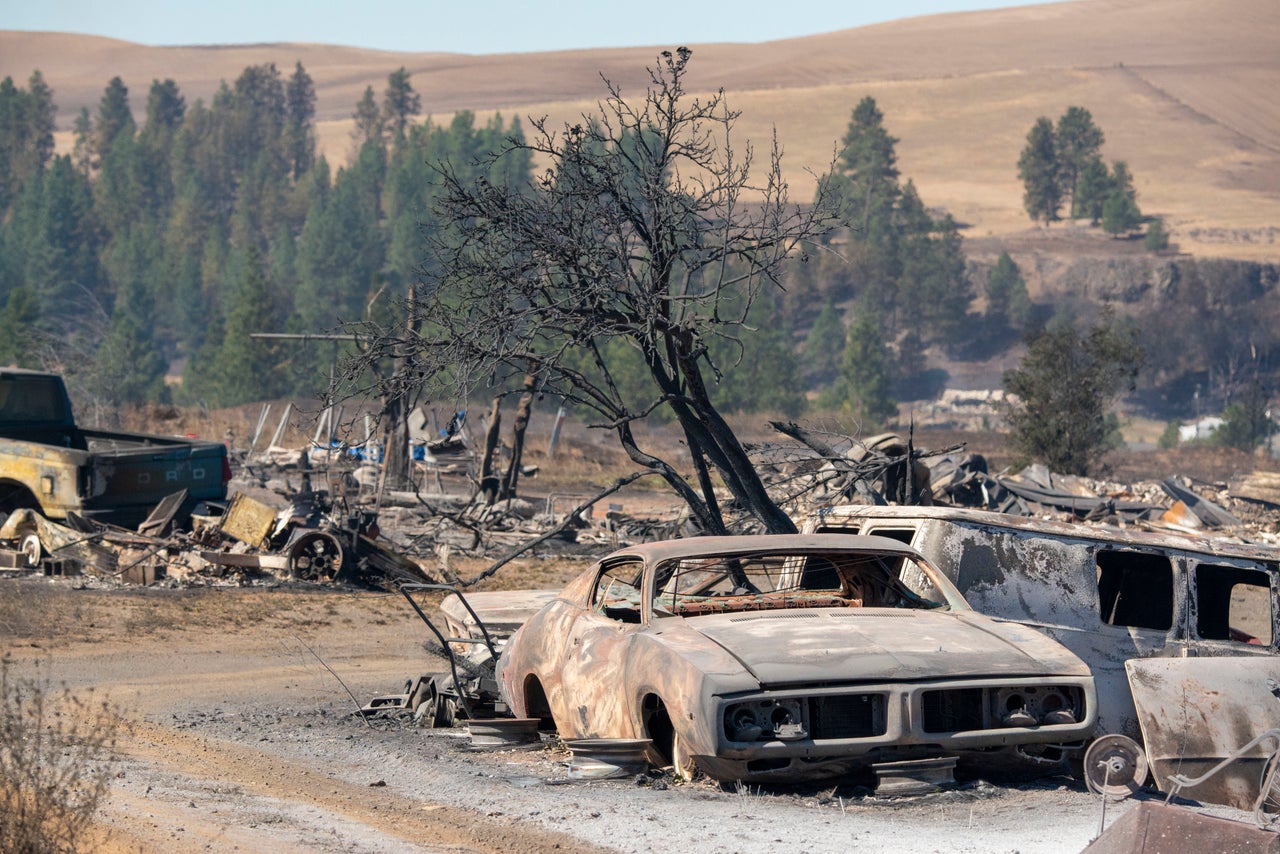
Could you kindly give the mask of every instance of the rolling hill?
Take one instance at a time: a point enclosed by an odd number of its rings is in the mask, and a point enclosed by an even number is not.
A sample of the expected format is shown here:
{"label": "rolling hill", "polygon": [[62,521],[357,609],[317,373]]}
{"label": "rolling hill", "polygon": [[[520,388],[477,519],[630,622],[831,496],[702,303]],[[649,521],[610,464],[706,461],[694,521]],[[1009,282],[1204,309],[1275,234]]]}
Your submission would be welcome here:
{"label": "rolling hill", "polygon": [[[1199,255],[1280,261],[1280,83],[1280,19],[1271,0],[1072,0],[1047,5],[916,18],[819,35],[757,44],[695,44],[691,85],[698,90],[726,89],[733,107],[742,111],[738,135],[764,147],[776,126],[794,198],[810,198],[816,174],[825,171],[855,103],[867,94],[875,97],[898,144],[900,171],[914,180],[925,203],[951,211],[975,239],[1036,232],[1023,211],[1015,163],[1032,122],[1041,114],[1054,119],[1072,104],[1087,107],[1107,135],[1103,156],[1130,164],[1144,213],[1164,216],[1179,249]],[[496,55],[386,52],[317,44],[151,47],[85,35],[0,31],[0,73],[22,82],[38,67],[54,91],[63,135],[82,106],[94,109],[109,78],[119,75],[130,88],[136,115],[152,79],[174,78],[189,103],[211,97],[221,81],[233,81],[245,66],[271,62],[287,73],[300,61],[316,81],[321,144],[332,161],[342,162],[349,148],[350,115],[366,85],[381,91],[388,73],[404,65],[423,100],[423,113],[440,122],[459,110],[567,120],[590,108],[603,93],[602,74],[630,93],[642,89],[656,51],[674,46]]]}

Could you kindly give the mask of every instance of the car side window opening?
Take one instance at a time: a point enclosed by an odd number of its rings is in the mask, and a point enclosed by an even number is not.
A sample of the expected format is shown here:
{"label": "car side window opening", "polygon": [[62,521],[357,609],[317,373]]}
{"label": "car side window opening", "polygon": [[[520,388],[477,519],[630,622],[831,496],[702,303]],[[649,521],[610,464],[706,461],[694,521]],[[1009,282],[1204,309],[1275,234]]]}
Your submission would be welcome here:
{"label": "car side window opening", "polygon": [[1196,632],[1201,639],[1231,641],[1271,646],[1273,642],[1273,602],[1269,573],[1256,569],[1219,565],[1201,564],[1195,567],[1194,575],[1196,598]]}
{"label": "car side window opening", "polygon": [[1103,622],[1112,625],[1168,631],[1173,625],[1174,601],[1173,567],[1170,558],[1160,554],[1102,549],[1096,553],[1097,583],[1100,616]]}
{"label": "car side window opening", "polygon": [[914,539],[916,532],[914,528],[877,528],[870,529],[865,532],[867,535],[883,537],[897,541],[909,546],[913,544]]}
{"label": "car side window opening", "polygon": [[593,599],[593,606],[595,610],[610,619],[625,623],[641,623],[641,591],[639,585],[643,570],[643,563],[638,560],[628,560],[606,566],[598,577]]}
{"label": "car side window opening", "polygon": [[856,534],[860,533],[860,526],[856,520],[850,520],[839,525],[829,525],[819,526],[814,532],[818,534]]}

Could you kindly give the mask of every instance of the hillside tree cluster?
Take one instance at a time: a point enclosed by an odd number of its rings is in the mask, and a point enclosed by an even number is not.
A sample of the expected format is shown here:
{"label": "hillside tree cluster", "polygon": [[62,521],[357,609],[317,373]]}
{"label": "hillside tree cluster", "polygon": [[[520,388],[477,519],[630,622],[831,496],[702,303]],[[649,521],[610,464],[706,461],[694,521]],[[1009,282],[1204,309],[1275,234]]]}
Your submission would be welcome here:
{"label": "hillside tree cluster", "polygon": [[1125,161],[1114,161],[1109,169],[1100,155],[1106,137],[1085,107],[1071,106],[1059,118],[1056,125],[1047,117],[1039,117],[1028,133],[1027,141],[1018,161],[1018,173],[1024,188],[1023,201],[1025,210],[1032,219],[1047,224],[1061,219],[1064,206],[1070,220],[1085,219],[1112,235],[1127,235],[1142,223],[1142,215],[1137,203],[1132,176]]}

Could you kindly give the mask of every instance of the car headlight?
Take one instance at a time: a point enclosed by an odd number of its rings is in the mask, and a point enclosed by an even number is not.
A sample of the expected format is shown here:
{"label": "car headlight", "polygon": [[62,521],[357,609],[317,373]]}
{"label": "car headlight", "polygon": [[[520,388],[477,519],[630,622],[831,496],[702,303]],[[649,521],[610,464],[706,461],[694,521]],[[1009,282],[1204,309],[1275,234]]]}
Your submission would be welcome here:
{"label": "car headlight", "polygon": [[809,737],[801,700],[785,698],[778,700],[770,699],[750,701],[728,705],[724,714],[725,735],[733,742],[746,742],[777,739],[787,741]]}

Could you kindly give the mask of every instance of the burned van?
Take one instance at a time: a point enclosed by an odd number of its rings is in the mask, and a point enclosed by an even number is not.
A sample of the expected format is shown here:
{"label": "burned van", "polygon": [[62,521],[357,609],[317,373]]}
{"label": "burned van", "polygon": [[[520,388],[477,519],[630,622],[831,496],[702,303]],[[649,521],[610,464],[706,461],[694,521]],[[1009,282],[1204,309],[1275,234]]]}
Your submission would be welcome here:
{"label": "burned van", "polygon": [[[1280,586],[1280,549],[1098,526],[1043,521],[963,508],[851,505],[824,509],[807,522],[806,532],[872,534],[910,544],[949,577],[976,611],[1041,628],[1085,661],[1094,673],[1099,702],[1097,735],[1118,734],[1144,745],[1157,781],[1175,771],[1194,774],[1266,730],[1280,726],[1280,663],[1276,601]],[[1269,753],[1261,746],[1256,752],[1251,785],[1256,793],[1259,767]],[[1207,789],[1192,795],[1225,803],[1239,799],[1210,796]],[[1150,659],[1183,660],[1149,664]]]}

